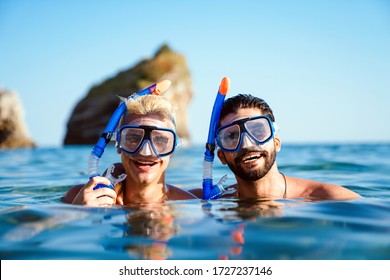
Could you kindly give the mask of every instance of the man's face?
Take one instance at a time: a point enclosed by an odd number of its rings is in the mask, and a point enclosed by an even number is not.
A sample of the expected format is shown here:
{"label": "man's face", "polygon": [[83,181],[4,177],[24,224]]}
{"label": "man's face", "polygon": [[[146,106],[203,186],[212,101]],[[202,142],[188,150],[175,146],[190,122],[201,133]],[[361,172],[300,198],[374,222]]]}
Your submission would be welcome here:
{"label": "man's face", "polygon": [[[148,141],[146,141],[136,154],[131,155],[121,151],[121,159],[127,175],[127,180],[130,180],[133,184],[143,185],[156,184],[164,181],[165,173],[172,155],[162,157],[158,157],[154,152]],[[163,119],[161,116],[155,115],[128,115],[124,123],[131,125],[140,125],[153,126],[175,130],[174,126],[171,121]]]}
{"label": "man's face", "polygon": [[[267,174],[274,164],[276,159],[276,154],[280,149],[280,141],[278,137],[275,137],[263,145],[259,145],[252,140],[246,133],[237,152],[225,152],[221,150],[218,150],[218,156],[223,164],[227,164],[235,175],[245,181],[256,181],[262,178]],[[221,120],[221,126],[228,124],[234,121],[249,117],[257,116],[262,114],[261,110],[256,108],[246,108],[244,109],[240,109],[235,113],[229,114]]]}

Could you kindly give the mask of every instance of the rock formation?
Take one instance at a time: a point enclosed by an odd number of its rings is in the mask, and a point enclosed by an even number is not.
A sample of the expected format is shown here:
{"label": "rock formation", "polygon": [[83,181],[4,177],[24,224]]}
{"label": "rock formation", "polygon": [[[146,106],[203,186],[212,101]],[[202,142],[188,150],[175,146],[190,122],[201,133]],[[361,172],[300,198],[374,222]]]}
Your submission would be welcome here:
{"label": "rock formation", "polygon": [[12,91],[5,90],[0,88],[0,149],[13,148],[35,147],[36,145],[30,138],[27,131],[27,127],[24,121],[24,111],[21,103],[16,93]]}
{"label": "rock formation", "polygon": [[67,125],[67,132],[64,141],[64,145],[73,144],[95,144],[106,126],[116,108],[120,105],[118,96],[126,97],[164,79],[169,79],[172,83],[170,87],[163,95],[169,99],[177,108],[177,132],[179,137],[189,143],[189,134],[187,126],[187,107],[192,97],[192,86],[190,74],[186,64],[184,56],[173,51],[166,45],[163,45],[151,59],[144,59],[132,68],[121,72],[115,76],[90,89],[86,97],[81,100],[76,106],[72,113]]}

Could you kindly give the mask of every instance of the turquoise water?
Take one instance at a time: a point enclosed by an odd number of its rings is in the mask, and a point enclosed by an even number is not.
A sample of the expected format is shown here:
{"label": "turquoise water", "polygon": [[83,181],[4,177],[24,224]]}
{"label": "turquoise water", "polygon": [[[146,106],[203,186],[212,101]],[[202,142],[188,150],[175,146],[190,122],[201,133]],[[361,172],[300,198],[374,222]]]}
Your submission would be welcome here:
{"label": "turquoise water", "polygon": [[[0,151],[0,259],[196,259],[313,259],[318,260],[337,259],[390,259],[390,144],[354,145],[284,145],[277,158],[279,169],[287,175],[335,183],[345,186],[361,194],[365,198],[352,201],[331,201],[279,200],[277,205],[270,205],[265,201],[245,202],[232,199],[207,202],[196,200],[179,201],[136,207],[89,208],[64,204],[59,200],[71,185],[85,182],[88,177],[86,173],[87,158],[92,147],[78,147],[27,149]],[[201,146],[188,148],[180,148],[172,159],[167,175],[169,183],[185,188],[201,187],[203,153],[205,149]],[[119,161],[119,157],[111,146],[104,154],[100,165],[101,171],[111,163]],[[214,166],[214,180],[225,174],[229,175],[228,184],[234,180],[230,171],[216,160]]]}

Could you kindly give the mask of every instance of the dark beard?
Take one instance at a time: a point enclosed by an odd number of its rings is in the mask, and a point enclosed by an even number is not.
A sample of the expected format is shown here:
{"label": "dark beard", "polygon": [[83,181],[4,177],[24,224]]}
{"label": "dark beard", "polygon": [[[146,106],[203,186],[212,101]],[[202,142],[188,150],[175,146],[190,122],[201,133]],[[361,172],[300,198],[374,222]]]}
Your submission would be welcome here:
{"label": "dark beard", "polygon": [[[266,151],[262,150],[252,149],[251,150],[245,149],[241,149],[237,155],[233,163],[229,162],[227,163],[229,167],[235,175],[243,180],[248,181],[256,181],[262,178],[269,172],[276,160],[276,153],[274,149],[270,153]],[[241,167],[240,163],[242,159],[245,155],[252,151],[256,151],[261,152],[261,155],[264,159],[264,165],[256,170],[251,171],[247,172]]]}

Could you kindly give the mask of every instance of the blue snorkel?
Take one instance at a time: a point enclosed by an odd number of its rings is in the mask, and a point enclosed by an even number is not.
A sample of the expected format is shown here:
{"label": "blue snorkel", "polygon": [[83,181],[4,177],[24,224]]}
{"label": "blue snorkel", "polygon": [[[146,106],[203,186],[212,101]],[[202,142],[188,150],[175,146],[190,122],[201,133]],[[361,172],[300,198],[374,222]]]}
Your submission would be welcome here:
{"label": "blue snorkel", "polygon": [[230,81],[228,77],[224,77],[221,82],[214,104],[210,122],[209,131],[208,137],[206,145],[206,150],[204,154],[203,173],[203,193],[202,198],[205,200],[209,200],[216,199],[223,195],[226,192],[222,185],[227,179],[227,175],[223,176],[219,183],[217,185],[213,185],[212,166],[213,168],[214,152],[216,147],[215,144],[216,131],[218,127],[218,124],[223,103],[230,86]]}
{"label": "blue snorkel", "polygon": [[[110,142],[113,135],[123,114],[127,111],[126,101],[142,95],[153,94],[159,95],[166,91],[169,87],[171,83],[169,80],[164,80],[156,84],[154,84],[143,90],[128,97],[125,101],[120,104],[113,114],[108,123],[105,129],[101,135],[97,143],[93,148],[88,160],[88,170],[89,178],[101,175],[98,171],[98,167],[99,161],[108,143]],[[100,184],[93,189],[104,187],[114,187],[110,186]]]}

